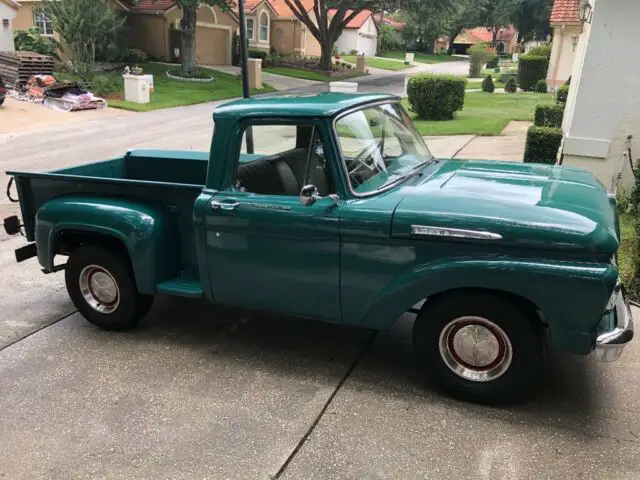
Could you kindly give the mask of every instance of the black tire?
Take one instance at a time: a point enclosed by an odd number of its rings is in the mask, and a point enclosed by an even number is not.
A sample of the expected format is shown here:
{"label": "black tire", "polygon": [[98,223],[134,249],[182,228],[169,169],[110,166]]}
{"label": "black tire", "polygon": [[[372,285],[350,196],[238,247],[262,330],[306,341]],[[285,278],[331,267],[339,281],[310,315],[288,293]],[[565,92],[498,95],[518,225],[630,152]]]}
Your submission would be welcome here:
{"label": "black tire", "polygon": [[[93,246],[82,246],[73,251],[68,260],[65,271],[65,279],[68,292],[74,305],[83,316],[91,323],[103,329],[110,330],[124,330],[133,328],[149,311],[153,302],[153,296],[143,295],[138,292],[128,260],[101,247]],[[111,288],[104,293],[99,284],[94,284],[92,279],[95,274],[100,274],[110,288],[115,284],[117,288]],[[91,285],[98,285],[94,290]]]}
{"label": "black tire", "polygon": [[[486,404],[507,403],[522,400],[535,384],[542,364],[544,339],[542,328],[510,302],[496,296],[480,293],[461,293],[447,295],[426,304],[416,319],[413,331],[414,351],[421,367],[438,387],[450,395],[469,402]],[[490,339],[484,343],[486,356],[483,360],[476,357],[478,351],[475,337],[466,336],[477,324],[485,328],[480,331]],[[471,351],[474,356],[473,360],[479,365],[465,362]],[[464,340],[470,341],[476,347],[464,349]],[[466,326],[474,326],[462,333]],[[458,368],[461,373],[456,373],[453,368]]]}

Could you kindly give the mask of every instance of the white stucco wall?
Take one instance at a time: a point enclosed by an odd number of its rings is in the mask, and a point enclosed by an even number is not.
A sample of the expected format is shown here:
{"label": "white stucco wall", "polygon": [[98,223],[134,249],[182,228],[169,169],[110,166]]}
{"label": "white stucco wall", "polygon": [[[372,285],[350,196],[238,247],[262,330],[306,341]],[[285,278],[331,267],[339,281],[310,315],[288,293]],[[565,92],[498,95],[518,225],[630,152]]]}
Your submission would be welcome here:
{"label": "white stucco wall", "polygon": [[357,50],[358,46],[358,31],[354,29],[345,29],[340,36],[336,42],[335,45],[337,49],[340,54],[349,54],[353,49]]}
{"label": "white stucco wall", "polygon": [[[640,159],[640,91],[638,87],[640,76],[640,62],[631,60],[628,56],[615,53],[627,51],[628,47],[636,44],[638,25],[633,19],[640,18],[640,2],[633,0],[592,0],[594,7],[591,25],[586,25],[577,50],[572,75],[572,83],[563,122],[564,139],[562,149],[564,165],[574,165],[587,169],[596,175],[605,186],[609,187],[612,178],[618,171],[621,156],[625,149],[625,140],[628,135],[633,135],[632,150],[634,157]],[[624,179],[628,187],[633,180],[628,164]]]}
{"label": "white stucco wall", "polygon": [[[0,51],[14,51],[13,28],[13,20],[18,12],[4,3],[0,1]],[[10,20],[8,26],[4,27],[4,19]]]}
{"label": "white stucco wall", "polygon": [[582,26],[556,26],[554,28],[551,58],[547,75],[547,84],[553,87],[557,87],[561,85],[571,76],[577,48],[574,52],[573,37],[579,37],[582,30]]}

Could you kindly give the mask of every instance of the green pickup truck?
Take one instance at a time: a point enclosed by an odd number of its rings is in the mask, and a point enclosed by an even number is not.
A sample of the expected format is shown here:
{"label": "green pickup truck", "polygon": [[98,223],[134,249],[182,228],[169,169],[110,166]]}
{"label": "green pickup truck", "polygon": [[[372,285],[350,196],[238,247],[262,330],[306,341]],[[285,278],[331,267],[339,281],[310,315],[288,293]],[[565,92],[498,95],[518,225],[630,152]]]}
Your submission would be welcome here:
{"label": "green pickup truck", "polygon": [[434,159],[397,98],[389,95],[323,93],[265,96],[222,104],[213,114],[215,131],[209,152],[133,150],[118,158],[44,173],[7,172],[15,179],[22,216],[4,219],[8,234],[22,232],[31,243],[15,251],[18,262],[36,256],[46,273],[64,270],[69,295],[80,313],[91,323],[110,330],[133,327],[149,310],[156,293],[206,299],[219,304],[375,329],[386,329],[407,311],[417,313],[413,333],[415,354],[421,368],[447,392],[464,399],[483,402],[509,401],[524,395],[536,380],[547,347],[577,354],[596,353],[599,360],[616,361],[633,335],[632,317],[620,283],[616,259],[620,235],[614,200],[591,174],[575,168],[503,162]]}

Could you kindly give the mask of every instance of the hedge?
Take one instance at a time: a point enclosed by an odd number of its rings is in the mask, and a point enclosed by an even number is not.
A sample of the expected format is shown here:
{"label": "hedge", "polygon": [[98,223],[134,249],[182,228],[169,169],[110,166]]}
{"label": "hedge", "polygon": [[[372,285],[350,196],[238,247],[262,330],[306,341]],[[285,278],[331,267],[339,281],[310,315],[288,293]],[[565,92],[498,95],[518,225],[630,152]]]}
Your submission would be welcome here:
{"label": "hedge", "polygon": [[434,75],[424,74],[414,76],[410,78],[407,88],[408,98],[412,111],[415,112],[420,119],[441,120],[452,120],[455,112],[463,109],[464,100],[466,85],[466,80],[459,77],[444,75]]}
{"label": "hedge", "polygon": [[486,68],[489,69],[493,69],[498,67],[499,63],[499,58],[497,55],[492,58],[489,59],[486,65]]}
{"label": "hedge", "polygon": [[535,87],[535,91],[538,93],[547,93],[548,91],[546,80],[542,79],[537,82],[537,83]]}
{"label": "hedge", "polygon": [[268,53],[264,51],[253,50],[249,50],[248,53],[249,58],[262,59],[263,61],[267,57]]}
{"label": "hedge", "polygon": [[490,75],[489,75],[483,80],[482,85],[482,91],[485,92],[492,93],[495,91],[495,87],[492,76]]}
{"label": "hedge", "polygon": [[524,157],[524,163],[537,163],[556,164],[557,155],[561,142],[563,134],[561,129],[557,128],[553,128],[536,126],[531,126],[527,133]]}
{"label": "hedge", "polygon": [[562,85],[558,90],[556,94],[556,102],[560,104],[566,104],[568,96],[569,90],[569,86],[567,85]]}
{"label": "hedge", "polygon": [[535,110],[534,125],[542,127],[561,128],[564,112],[564,105],[537,105]]}
{"label": "hedge", "polygon": [[533,91],[539,80],[543,80],[546,78],[549,62],[549,60],[545,57],[525,55],[526,56],[521,57],[518,64],[518,84],[521,89],[525,91]]}

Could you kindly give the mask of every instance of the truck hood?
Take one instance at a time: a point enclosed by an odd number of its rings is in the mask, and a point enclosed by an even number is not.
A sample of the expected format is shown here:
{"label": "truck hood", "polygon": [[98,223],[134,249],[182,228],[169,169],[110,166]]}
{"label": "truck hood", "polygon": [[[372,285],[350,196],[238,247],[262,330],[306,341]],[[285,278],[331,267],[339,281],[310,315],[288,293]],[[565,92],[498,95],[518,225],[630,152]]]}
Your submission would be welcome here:
{"label": "truck hood", "polygon": [[[533,248],[554,248],[612,254],[616,252],[619,245],[615,209],[604,188],[592,174],[579,169],[555,166],[491,161],[467,161],[445,160],[435,167],[424,171],[423,177],[413,184],[406,184],[398,190],[402,197],[396,207],[391,228],[391,236],[430,239],[444,236],[481,241]],[[455,230],[470,230],[466,234]],[[474,237],[474,231],[483,233]],[[419,226],[436,228],[415,228]]]}

